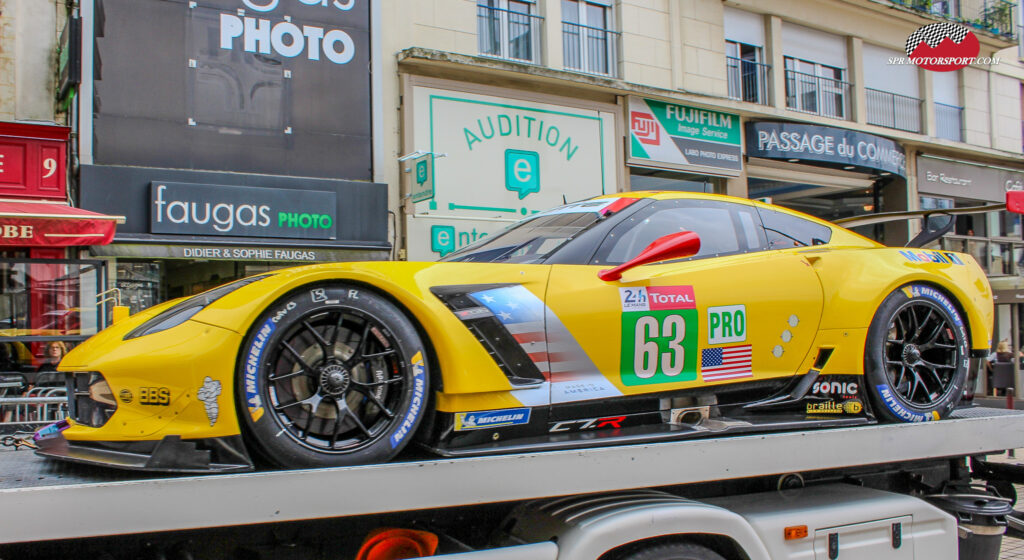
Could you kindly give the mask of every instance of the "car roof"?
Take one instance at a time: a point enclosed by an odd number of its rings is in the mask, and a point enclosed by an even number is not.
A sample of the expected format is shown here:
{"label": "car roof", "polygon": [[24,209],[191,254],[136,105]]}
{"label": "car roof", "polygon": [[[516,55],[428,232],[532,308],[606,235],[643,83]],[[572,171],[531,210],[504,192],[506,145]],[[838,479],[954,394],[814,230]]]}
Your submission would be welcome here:
{"label": "car roof", "polygon": [[[710,200],[735,203],[778,211],[820,224],[832,229],[834,234],[839,232],[842,244],[853,242],[858,245],[865,241],[876,246],[883,246],[880,243],[828,221],[796,210],[751,199],[720,194],[703,193],[680,191],[632,191],[600,195],[593,199],[626,198],[634,198],[659,200],[682,199]],[[856,241],[847,236],[852,236],[858,240]]]}

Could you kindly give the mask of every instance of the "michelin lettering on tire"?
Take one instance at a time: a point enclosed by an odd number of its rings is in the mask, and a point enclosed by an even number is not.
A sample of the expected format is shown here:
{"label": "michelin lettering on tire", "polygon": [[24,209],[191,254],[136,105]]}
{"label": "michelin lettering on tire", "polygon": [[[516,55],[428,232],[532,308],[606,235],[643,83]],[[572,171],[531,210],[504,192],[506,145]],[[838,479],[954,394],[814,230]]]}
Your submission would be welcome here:
{"label": "michelin lettering on tire", "polygon": [[422,351],[417,351],[411,360],[413,375],[412,383],[413,391],[409,409],[398,429],[390,438],[391,445],[393,449],[400,445],[416,425],[417,420],[421,414],[425,403],[426,381],[425,369],[422,355]]}
{"label": "michelin lettering on tire", "polygon": [[260,378],[259,373],[262,356],[268,341],[276,329],[276,317],[270,317],[258,330],[246,354],[246,361],[244,377],[244,390],[247,407],[253,422],[257,422],[263,416],[264,412],[260,395]]}
{"label": "michelin lettering on tire", "polygon": [[876,387],[881,397],[887,408],[903,420],[907,422],[922,422],[941,419],[939,413],[935,411],[929,414],[924,414],[912,411],[903,406],[892,393],[891,388],[885,385],[881,385]]}

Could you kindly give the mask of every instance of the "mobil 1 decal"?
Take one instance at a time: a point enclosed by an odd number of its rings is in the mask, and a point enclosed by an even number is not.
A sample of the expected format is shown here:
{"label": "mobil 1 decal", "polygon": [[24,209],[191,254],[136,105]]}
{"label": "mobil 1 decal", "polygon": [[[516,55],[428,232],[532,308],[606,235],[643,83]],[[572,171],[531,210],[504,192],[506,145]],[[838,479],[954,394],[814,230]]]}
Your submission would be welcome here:
{"label": "mobil 1 decal", "polygon": [[620,296],[622,308],[622,334],[620,370],[622,383],[629,386],[686,381],[697,379],[696,361],[698,326],[698,318],[692,286],[661,286],[654,287],[620,288]]}

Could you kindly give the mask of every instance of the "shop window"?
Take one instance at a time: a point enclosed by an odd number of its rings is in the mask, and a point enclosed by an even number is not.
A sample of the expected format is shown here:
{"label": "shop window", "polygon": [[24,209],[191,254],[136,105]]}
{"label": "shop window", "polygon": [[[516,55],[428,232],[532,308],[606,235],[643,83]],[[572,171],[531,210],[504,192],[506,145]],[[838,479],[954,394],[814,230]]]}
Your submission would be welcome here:
{"label": "shop window", "polygon": [[705,258],[761,250],[767,247],[758,225],[760,221],[752,207],[718,201],[675,199],[657,201],[616,227],[598,250],[592,264],[620,264],[634,257],[655,240],[663,236],[682,231],[692,231],[697,233],[701,240],[700,252],[692,258]]}
{"label": "shop window", "polygon": [[128,306],[132,315],[160,302],[160,277],[161,273],[159,263],[149,262],[118,262],[116,273],[117,277],[116,284],[120,292],[122,305]]}
{"label": "shop window", "polygon": [[67,350],[106,326],[109,315],[109,302],[104,302],[105,266],[104,261],[91,261],[44,259],[2,259],[0,263],[0,374],[21,375],[27,385],[35,385],[37,372],[54,371],[56,364]]}
{"label": "shop window", "polygon": [[777,211],[758,208],[763,223],[769,249],[780,249],[827,244],[831,237],[831,228],[792,215]]}

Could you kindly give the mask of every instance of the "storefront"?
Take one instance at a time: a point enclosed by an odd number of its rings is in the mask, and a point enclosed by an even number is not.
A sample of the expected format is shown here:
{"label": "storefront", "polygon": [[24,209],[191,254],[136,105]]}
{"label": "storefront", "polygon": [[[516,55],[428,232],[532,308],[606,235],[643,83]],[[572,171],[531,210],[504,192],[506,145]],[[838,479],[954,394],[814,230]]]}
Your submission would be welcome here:
{"label": "storefront", "polygon": [[79,186],[81,207],[128,218],[110,245],[90,247],[89,256],[111,263],[112,281],[134,312],[158,302],[203,291],[233,279],[279,267],[318,262],[387,259],[391,253],[386,185],[372,182],[374,149],[370,5],[366,2],[250,2],[246,0],[211,0],[199,3],[139,0],[129,3],[106,3],[83,45],[84,75],[96,76],[82,84]]}
{"label": "storefront", "polygon": [[[906,156],[903,148],[890,139],[851,130],[825,126],[766,121],[746,123],[746,145],[749,158],[747,172],[748,194],[750,198],[762,199],[825,219],[832,220],[874,212],[907,210]],[[906,241],[907,232],[905,223],[860,232],[889,244]]]}
{"label": "storefront", "polygon": [[726,180],[742,173],[743,165],[740,119],[739,115],[630,96],[629,101],[629,153],[627,161],[629,172],[629,190],[671,190],[714,193],[726,193]]}
{"label": "storefront", "polygon": [[[938,241],[943,249],[959,251],[972,255],[986,271],[995,294],[996,313],[992,345],[993,351],[1001,341],[1006,341],[1014,353],[1024,347],[1024,335],[1020,328],[1024,298],[1024,239],[1022,235],[1021,216],[1003,210],[957,216],[955,230]],[[962,208],[1005,203],[1007,190],[1018,190],[1024,187],[1024,170],[978,162],[965,161],[934,155],[918,155],[916,159],[917,171],[917,191],[922,209]]]}
{"label": "storefront", "polygon": [[115,234],[116,224],[125,222],[122,216],[100,214],[69,206],[66,201],[66,154],[69,129],[64,127],[18,123],[0,123],[0,395],[20,391],[31,385],[44,384],[63,385],[55,373],[55,365],[67,350],[107,325],[112,298],[105,293],[106,273],[105,262],[78,258],[75,248],[110,243]]}
{"label": "storefront", "polygon": [[410,198],[405,221],[405,248],[409,260],[437,260],[522,218],[564,203],[618,191],[621,153],[615,144],[618,106],[609,103],[591,102],[452,81],[408,76],[403,110],[406,130],[405,153],[433,159],[430,173],[410,159],[405,191],[418,193]]}

